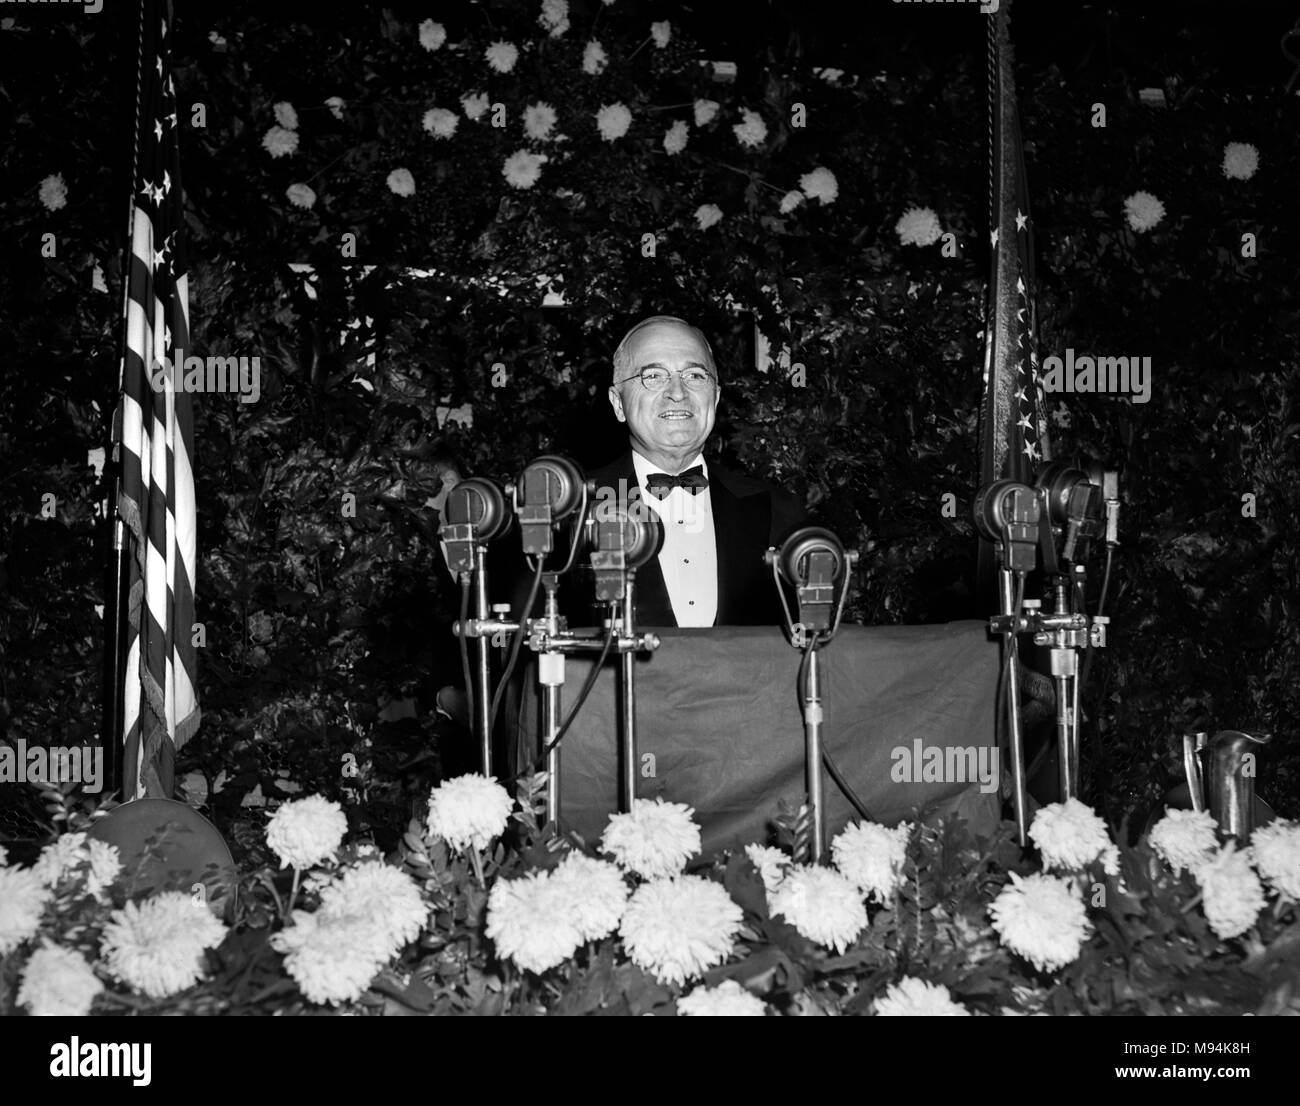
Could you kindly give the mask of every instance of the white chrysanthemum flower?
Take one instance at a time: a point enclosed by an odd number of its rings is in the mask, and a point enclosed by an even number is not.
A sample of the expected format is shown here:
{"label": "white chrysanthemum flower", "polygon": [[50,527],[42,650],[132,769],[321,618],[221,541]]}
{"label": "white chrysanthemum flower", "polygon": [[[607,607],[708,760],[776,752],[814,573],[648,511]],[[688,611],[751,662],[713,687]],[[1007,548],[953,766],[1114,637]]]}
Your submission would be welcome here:
{"label": "white chrysanthemum flower", "polygon": [[624,136],[631,125],[632,115],[629,109],[623,103],[616,103],[611,105],[604,105],[596,112],[596,119],[597,127],[603,139],[608,142],[612,142]]}
{"label": "white chrysanthemum flower", "polygon": [[1222,164],[1222,173],[1230,179],[1246,180],[1251,178],[1258,169],[1259,159],[1258,149],[1254,145],[1247,143],[1233,142],[1225,145]]}
{"label": "white chrysanthemum flower", "polygon": [[547,155],[534,153],[526,150],[518,150],[503,161],[502,174],[511,186],[520,189],[530,189],[539,179],[543,165],[548,159]]}
{"label": "white chrysanthemum flower", "polygon": [[678,999],[676,1005],[678,1014],[686,1016],[766,1016],[766,1007],[764,1001],[733,980],[726,980],[715,987],[697,987],[689,994]]}
{"label": "white chrysanthemum flower", "polygon": [[785,918],[806,938],[841,953],[853,942],[867,925],[867,915],[861,892],[851,881],[838,871],[818,866],[803,866],[792,869],[769,897],[771,914]]}
{"label": "white chrysanthemum flower", "polygon": [[50,211],[56,211],[66,206],[68,190],[61,174],[54,174],[46,177],[41,183],[39,191],[40,202]]}
{"label": "white chrysanthemum flower", "polygon": [[486,48],[484,56],[490,68],[499,73],[509,73],[514,67],[518,59],[519,51],[514,44],[504,41],[496,41]]}
{"label": "white chrysanthemum flower", "polygon": [[555,883],[549,873],[533,872],[517,879],[496,881],[489,895],[486,934],[494,942],[499,956],[508,957],[525,970],[540,974],[558,965],[572,956],[583,940],[576,913],[566,908],[572,897],[572,885],[567,882]]}
{"label": "white chrysanthemum flower", "polygon": [[612,815],[601,839],[601,849],[612,854],[619,865],[648,879],[680,874],[689,859],[700,851],[701,843],[700,828],[693,820],[694,809],[682,803],[666,802],[660,797],[655,800],[635,799],[630,812]]}
{"label": "white chrysanthemum flower", "polygon": [[279,807],[268,823],[266,838],[267,844],[281,861],[280,868],[288,866],[301,870],[312,867],[334,856],[347,830],[347,819],[340,805],[319,795],[313,795],[303,799],[286,802]]}
{"label": "white chrysanthemum flower", "polygon": [[724,961],[731,952],[743,919],[743,912],[722,886],[702,877],[688,875],[646,882],[632,894],[620,926],[620,935],[632,961],[664,983],[682,984]]}
{"label": "white chrysanthemum flower", "polygon": [[37,933],[44,909],[51,896],[50,890],[31,869],[0,867],[0,956],[4,956]]}
{"label": "white chrysanthemum flower", "polygon": [[490,100],[486,93],[477,92],[465,94],[460,101],[466,116],[472,121],[476,121],[486,113],[490,106]]}
{"label": "white chrysanthemum flower", "polygon": [[810,200],[818,200],[823,206],[835,201],[838,196],[838,187],[837,180],[832,171],[824,167],[818,167],[800,177],[800,187]]}
{"label": "white chrysanthemum flower", "polygon": [[42,883],[53,889],[65,878],[84,877],[85,892],[98,897],[108,889],[121,872],[122,863],[116,846],[90,837],[84,832],[64,834],[43,849],[32,869]]}
{"label": "white chrysanthemum flower", "polygon": [[290,102],[282,101],[273,104],[273,110],[277,123],[288,130],[298,130],[298,117],[296,111]]}
{"label": "white chrysanthemum flower", "polygon": [[471,845],[477,849],[483,849],[506,829],[514,803],[505,789],[493,779],[474,772],[445,781],[432,791],[429,801],[428,830],[432,835],[443,838],[453,850],[460,851]]}
{"label": "white chrysanthemum flower", "polygon": [[746,855],[758,870],[764,884],[765,890],[769,895],[776,889],[794,863],[792,858],[778,848],[756,844],[750,844],[745,847]]}
{"label": "white chrysanthemum flower", "polygon": [[523,126],[528,137],[536,141],[545,141],[549,140],[558,118],[555,110],[550,104],[543,102],[538,102],[525,107],[523,115]]}
{"label": "white chrysanthemum flower", "polygon": [[426,19],[419,26],[419,40],[422,47],[427,51],[431,52],[440,49],[446,40],[447,34],[444,26],[431,19]]}
{"label": "white chrysanthemum flower", "polygon": [[718,101],[707,99],[696,99],[693,106],[695,126],[700,127],[705,126],[714,119],[719,111],[720,105]]}
{"label": "white chrysanthemum flower", "polygon": [[1077,871],[1098,860],[1102,861],[1108,874],[1118,874],[1117,850],[1111,840],[1104,822],[1091,808],[1072,796],[1064,803],[1053,803],[1038,809],[1028,833],[1041,855],[1045,869]]}
{"label": "white chrysanthemum flower", "polygon": [[347,104],[340,96],[332,96],[323,101],[333,116],[337,120],[342,120],[343,116],[343,110]]}
{"label": "white chrysanthemum flower", "polygon": [[572,851],[549,875],[555,890],[563,895],[565,914],[574,921],[583,942],[601,939],[616,930],[624,912],[630,892],[622,872],[613,864]]}
{"label": "white chrysanthemum flower", "polygon": [[903,245],[915,245],[925,247],[931,245],[941,237],[941,227],[936,214],[931,208],[912,206],[905,211],[896,224],[895,229]]}
{"label": "white chrysanthemum flower", "polygon": [[890,903],[900,881],[913,824],[905,822],[892,829],[870,822],[847,826],[832,842],[832,856],[834,864],[844,876],[870,899],[882,903]]}
{"label": "white chrysanthemum flower", "polygon": [[666,153],[672,156],[678,154],[686,147],[689,133],[687,123],[683,120],[677,120],[673,124],[664,135],[663,144]]}
{"label": "white chrysanthemum flower", "polygon": [[1165,216],[1165,208],[1162,202],[1153,195],[1145,191],[1138,191],[1128,197],[1124,203],[1125,216],[1130,227],[1137,233],[1144,233],[1155,227]]}
{"label": "white chrysanthemum flower", "polygon": [[1173,870],[1176,876],[1185,869],[1193,871],[1218,848],[1215,819],[1208,811],[1199,811],[1170,809],[1149,833],[1149,844]]}
{"label": "white chrysanthemum flower", "polygon": [[1290,899],[1300,900],[1300,824],[1286,819],[1279,819],[1254,831],[1250,843],[1251,856],[1256,868],[1274,890]]}
{"label": "white chrysanthemum flower", "polygon": [[308,1000],[314,1003],[335,1005],[355,1001],[365,992],[388,958],[381,930],[365,918],[353,915],[334,918],[294,910],[293,924],[270,938],[271,947],[285,956],[285,968]]}
{"label": "white chrysanthemum flower", "polygon": [[906,977],[890,987],[875,1002],[875,1012],[877,1016],[971,1016],[969,1010],[954,1000],[946,986],[910,977]]}
{"label": "white chrysanthemum flower", "polygon": [[582,65],[583,72],[591,76],[596,76],[602,73],[608,65],[608,56],[600,42],[593,39],[588,42],[584,50]]}
{"label": "white chrysanthemum flower", "polygon": [[351,917],[363,919],[375,927],[382,937],[387,959],[419,936],[428,918],[429,910],[416,883],[404,872],[381,861],[366,861],[346,871],[321,891],[320,913],[325,921]]}
{"label": "white chrysanthemum flower", "polygon": [[455,134],[459,121],[459,115],[449,110],[441,108],[435,108],[427,111],[423,116],[422,123],[424,130],[438,139],[449,139]]}
{"label": "white chrysanthemum flower", "polygon": [[1237,851],[1235,843],[1231,842],[1198,866],[1194,874],[1201,888],[1203,909],[1210,926],[1221,939],[1235,938],[1250,928],[1266,904],[1264,889],[1251,865],[1249,851]]}
{"label": "white chrysanthemum flower", "polygon": [[416,189],[414,177],[407,168],[401,167],[391,171],[386,180],[387,185],[391,192],[399,196],[408,197],[414,194]]}
{"label": "white chrysanthemum flower", "polygon": [[1076,959],[1090,930],[1085,908],[1073,884],[1061,878],[1038,873],[1023,878],[1010,872],[1011,883],[1004,887],[989,908],[994,927],[1007,947],[1044,971],[1052,971]]}
{"label": "white chrysanthemum flower", "polygon": [[666,48],[670,42],[672,29],[670,21],[665,20],[652,23],[650,28],[652,40],[657,48]]}
{"label": "white chrysanthemum flower", "polygon": [[269,129],[263,137],[262,145],[272,157],[276,159],[294,154],[297,150],[299,139],[297,132],[277,125]]}
{"label": "white chrysanthemum flower", "polygon": [[706,230],[720,222],[724,216],[721,208],[714,204],[705,204],[698,207],[694,216],[700,230]]}
{"label": "white chrysanthemum flower", "polygon": [[306,183],[292,183],[286,190],[286,196],[295,207],[306,209],[313,207],[316,201],[316,193]]}
{"label": "white chrysanthemum flower", "polygon": [[780,210],[781,214],[787,214],[791,212],[804,202],[804,194],[798,190],[791,190],[785,194],[780,203]]}
{"label": "white chrysanthemum flower", "polygon": [[30,957],[23,971],[17,995],[18,1004],[26,1006],[31,1016],[59,1016],[84,1017],[88,1015],[93,1001],[104,988],[84,956],[75,950],[58,946],[46,940]]}
{"label": "white chrysanthemum flower", "polygon": [[130,902],[122,909],[114,911],[104,929],[101,949],[105,965],[114,977],[152,998],[163,998],[192,986],[202,976],[202,951],[220,945],[226,934],[226,927],[201,900],[197,904],[188,893],[167,890],[141,902]]}
{"label": "white chrysanthemum flower", "polygon": [[542,0],[542,9],[537,22],[550,33],[550,37],[559,37],[566,33],[570,25],[568,14],[570,9],[567,0]]}
{"label": "white chrysanthemum flower", "polygon": [[757,112],[747,109],[742,110],[743,121],[733,126],[732,130],[739,144],[746,147],[754,148],[759,146],[766,140],[768,128],[761,115]]}

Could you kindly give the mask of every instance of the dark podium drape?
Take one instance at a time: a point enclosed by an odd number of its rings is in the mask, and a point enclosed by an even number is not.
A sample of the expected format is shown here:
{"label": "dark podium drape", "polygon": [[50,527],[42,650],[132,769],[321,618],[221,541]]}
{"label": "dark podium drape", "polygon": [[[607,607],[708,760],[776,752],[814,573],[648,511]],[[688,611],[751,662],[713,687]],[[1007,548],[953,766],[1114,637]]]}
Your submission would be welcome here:
{"label": "dark podium drape", "polygon": [[[825,745],[875,821],[890,825],[909,819],[960,813],[977,832],[987,832],[999,821],[1001,765],[992,757],[999,651],[982,622],[916,627],[845,627],[822,654]],[[660,630],[661,647],[638,661],[638,795],[689,803],[702,827],[704,852],[767,840],[780,797],[798,803],[805,793],[803,730],[797,683],[800,655],[774,627]],[[608,662],[561,748],[561,814],[563,827],[595,843],[617,804],[618,698],[614,664]],[[536,756],[538,707],[534,673],[529,670],[515,753]],[[837,832],[856,814],[828,775],[826,781],[828,836]],[[567,660],[564,709],[570,708],[593,660],[571,657]],[[994,782],[982,787],[967,768],[974,764],[997,765]],[[960,763],[959,778],[934,779],[934,748],[943,751],[945,776]],[[948,748],[970,750],[965,756],[948,755]]]}

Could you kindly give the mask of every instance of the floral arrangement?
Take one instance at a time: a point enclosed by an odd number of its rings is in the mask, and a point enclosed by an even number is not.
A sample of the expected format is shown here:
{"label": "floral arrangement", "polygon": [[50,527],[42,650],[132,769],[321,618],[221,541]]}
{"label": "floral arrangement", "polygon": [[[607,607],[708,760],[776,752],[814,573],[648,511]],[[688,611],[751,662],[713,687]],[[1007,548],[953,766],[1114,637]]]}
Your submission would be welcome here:
{"label": "floral arrangement", "polygon": [[700,829],[684,804],[643,800],[613,817],[596,848],[543,824],[545,776],[525,780],[514,799],[494,780],[469,774],[440,783],[392,856],[383,859],[371,845],[345,843],[343,811],[318,795],[285,802],[268,821],[265,841],[281,866],[244,873],[234,917],[219,918],[204,897],[169,889],[132,902],[125,897],[117,851],[85,833],[91,817],[53,803],[64,830],[25,868],[0,855],[0,1013],[300,1013],[781,1015],[1268,1014],[1296,1012],[1300,969],[1291,950],[1300,938],[1300,824],[1281,820],[1257,830],[1250,845],[1219,844],[1209,814],[1171,811],[1136,848],[1113,843],[1093,811],[1074,799],[1040,809],[1031,828],[1037,859],[1016,848],[1006,823],[989,839],[971,837],[961,822],[848,825],[832,842],[828,866],[807,864],[806,810],[778,817],[783,847],[755,845],[734,854],[700,858]]}

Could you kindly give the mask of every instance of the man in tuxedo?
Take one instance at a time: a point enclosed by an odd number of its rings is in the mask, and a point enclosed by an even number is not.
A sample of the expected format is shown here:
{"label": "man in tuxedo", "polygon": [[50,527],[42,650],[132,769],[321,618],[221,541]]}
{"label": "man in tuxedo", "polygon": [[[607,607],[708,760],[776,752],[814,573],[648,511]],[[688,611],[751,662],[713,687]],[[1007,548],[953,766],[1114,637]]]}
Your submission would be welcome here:
{"label": "man in tuxedo", "polygon": [[713,353],[702,332],[680,318],[655,315],[634,325],[615,351],[609,399],[617,418],[628,427],[629,447],[618,459],[586,474],[596,485],[596,497],[614,497],[625,503],[638,498],[663,521],[664,541],[660,554],[638,570],[636,582],[637,625],[645,626],[775,625],[782,621],[781,605],[762,553],[809,520],[796,497],[770,483],[705,462],[702,450],[713,429],[722,386]]}

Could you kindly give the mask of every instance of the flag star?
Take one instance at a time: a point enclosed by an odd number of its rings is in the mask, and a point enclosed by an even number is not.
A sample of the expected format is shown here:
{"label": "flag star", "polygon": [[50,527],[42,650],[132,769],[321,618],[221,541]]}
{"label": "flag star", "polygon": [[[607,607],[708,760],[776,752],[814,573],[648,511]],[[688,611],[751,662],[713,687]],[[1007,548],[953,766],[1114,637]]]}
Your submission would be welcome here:
{"label": "flag star", "polygon": [[1026,291],[1026,287],[1022,277],[1018,277],[1016,285],[1017,292],[1023,295]]}
{"label": "flag star", "polygon": [[1025,445],[1024,450],[1028,458],[1032,461],[1038,460],[1038,452],[1036,444],[1032,442],[1026,442]]}
{"label": "flag star", "polygon": [[152,196],[153,186],[149,180],[145,179],[143,183],[143,187],[140,191],[147,201]]}
{"label": "flag star", "polygon": [[1018,422],[1019,425],[1025,429],[1032,429],[1031,421],[1028,414],[1022,414]]}
{"label": "flag star", "polygon": [[1027,401],[1027,397],[1022,386],[1022,388],[1018,389],[1014,396],[1023,403]]}
{"label": "flag star", "polygon": [[1027,215],[1017,210],[1016,221],[1016,227],[1017,231],[1022,231],[1026,229],[1027,223]]}
{"label": "flag star", "polygon": [[161,28],[160,33],[161,37],[166,37],[167,31],[167,24],[165,18],[160,19]]}
{"label": "flag star", "polygon": [[164,175],[162,189],[164,194],[168,192],[171,188],[169,170],[164,170]]}
{"label": "flag star", "polygon": [[153,264],[155,269],[159,269],[164,268],[166,264],[165,253],[165,248],[161,250],[154,249],[153,253]]}
{"label": "flag star", "polygon": [[176,125],[176,114],[174,111],[163,117],[173,129]]}
{"label": "flag star", "polygon": [[157,140],[161,141],[163,128],[161,120],[156,119],[154,129]]}
{"label": "flag star", "polygon": [[155,186],[153,189],[153,199],[156,204],[161,204],[164,197],[164,190],[160,187]]}
{"label": "flag star", "polygon": [[163,63],[161,55],[156,55],[156,68],[159,76],[161,77],[163,73]]}
{"label": "flag star", "polygon": [[999,234],[998,229],[995,228],[991,233],[990,237],[991,241],[991,245],[994,249],[997,247]]}
{"label": "flag star", "polygon": [[[1019,308],[1017,312],[1017,317],[1019,321],[1024,321],[1026,314],[1026,308]],[[1022,345],[1024,344],[1022,336],[1020,343]]]}

